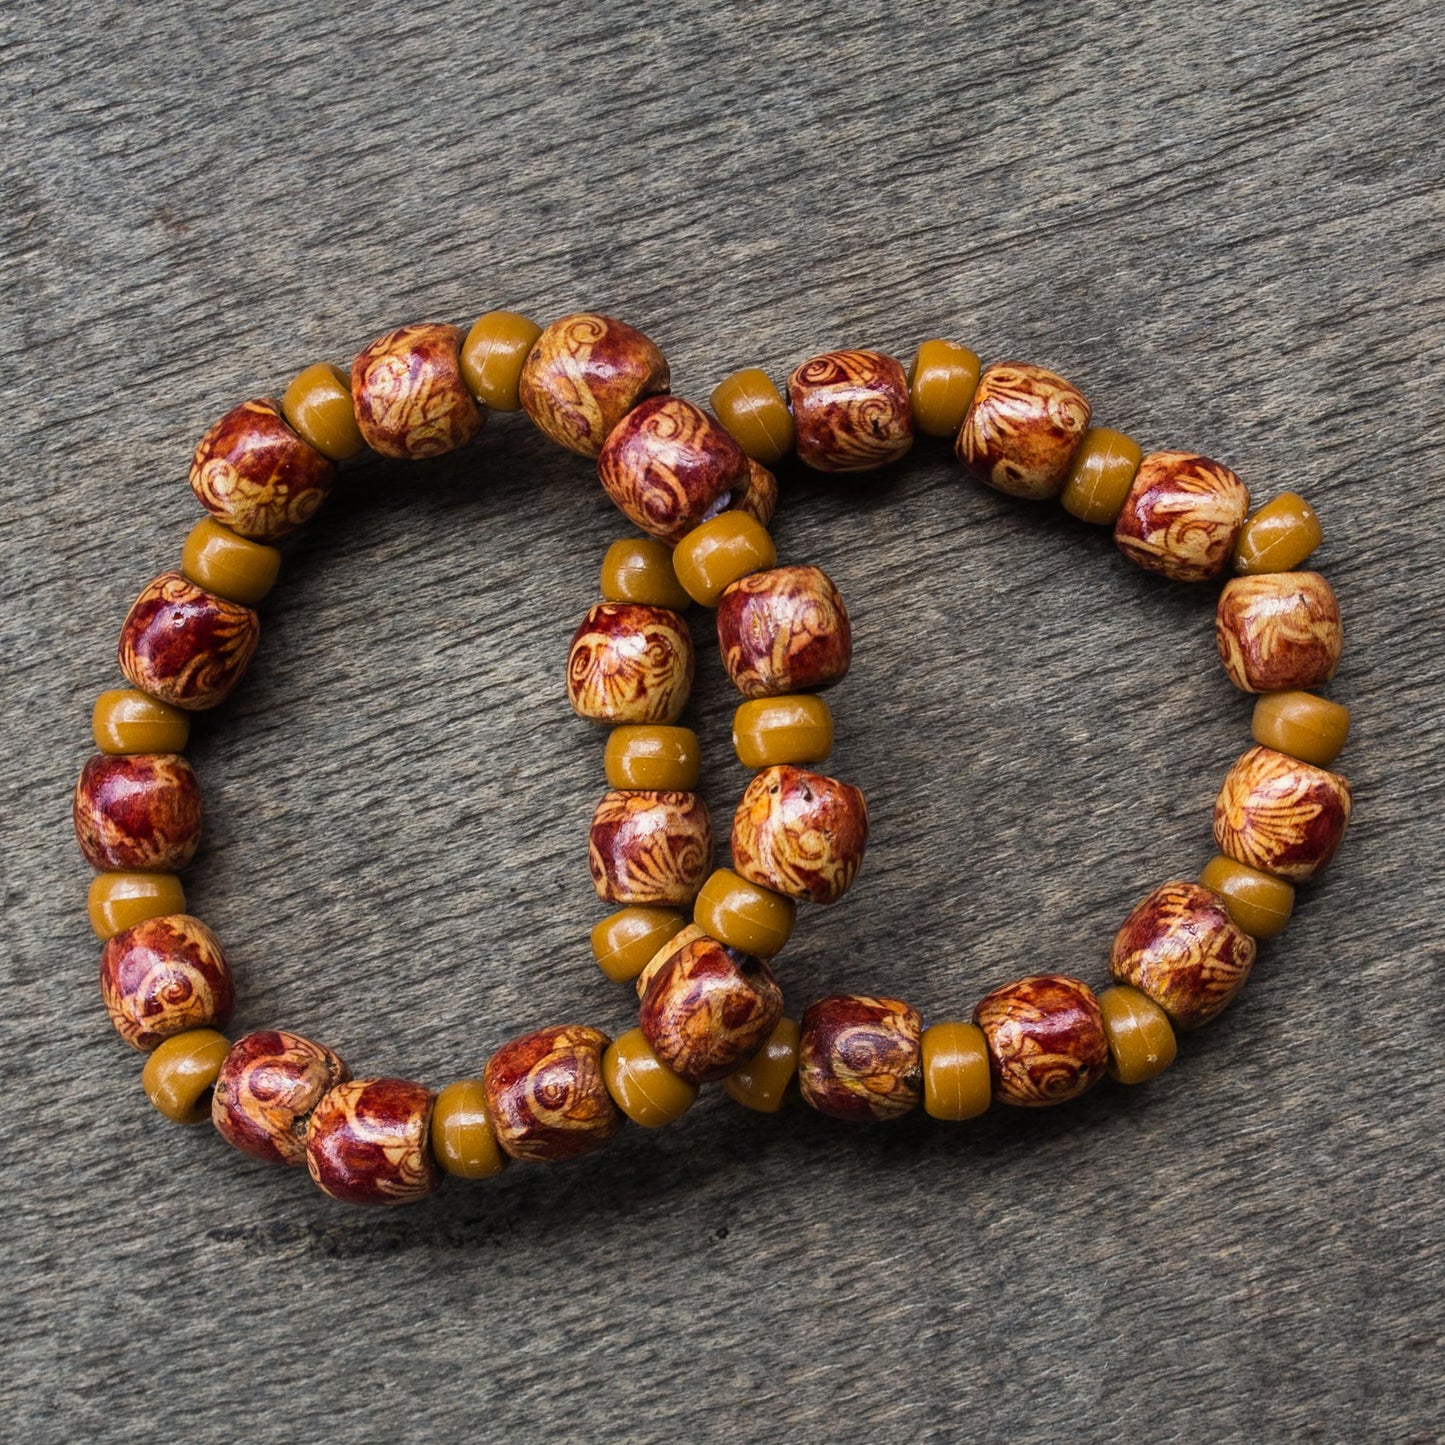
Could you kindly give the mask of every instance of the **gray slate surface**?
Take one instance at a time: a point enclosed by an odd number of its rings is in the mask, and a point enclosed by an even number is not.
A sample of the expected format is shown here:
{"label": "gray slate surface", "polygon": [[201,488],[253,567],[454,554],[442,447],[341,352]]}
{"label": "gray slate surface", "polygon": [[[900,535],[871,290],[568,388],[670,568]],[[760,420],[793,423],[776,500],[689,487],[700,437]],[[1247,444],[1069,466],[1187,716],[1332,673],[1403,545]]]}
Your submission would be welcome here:
{"label": "gray slate surface", "polygon": [[[1441,643],[1442,9],[1429,4],[927,6],[911,4],[233,4],[9,4],[3,14],[3,429],[0,433],[6,948],[1,1437],[30,1440],[1423,1440],[1441,1438]],[[1184,1043],[1177,1067],[1138,1093],[1108,1085],[1057,1113],[859,1130],[811,1116],[751,1117],[713,1089],[682,1124],[567,1168],[528,1167],[387,1216],[358,1212],[152,1114],[100,1006],[67,801],[123,612],[143,581],[172,560],[196,510],[183,476],[193,442],[218,412],[405,319],[469,317],[497,304],[548,317],[587,305],[630,318],[664,344],[680,391],[699,397],[740,363],[783,371],[817,348],[958,335],[986,356],[1038,359],[1083,384],[1101,421],[1228,460],[1263,497],[1293,486],[1315,499],[1329,534],[1318,561],[1342,594],[1349,643],[1334,695],[1357,709],[1347,755],[1359,806],[1348,844],[1230,1015]],[[629,1001],[590,964],[584,827],[600,783],[601,742],[560,700],[564,648],[618,523],[585,463],[547,447],[520,417],[496,417],[465,455],[408,469],[363,465],[289,554],[252,673],[235,701],[194,729],[209,826],[190,896],[230,949],[243,994],[235,1028],[287,1024],[336,1045],[356,1068],[446,1082],[517,1030],[572,1019],[626,1028]],[[943,449],[925,447],[891,475],[843,484],[785,472],[779,548],[830,570],[855,612],[858,662],[837,696],[837,770],[868,790],[877,826],[866,871],[844,905],[806,916],[781,971],[793,1007],[831,989],[895,990],[939,1018],[1011,975],[1050,967],[1099,978],[1113,928],[1149,886],[1203,864],[1213,791],[1246,738],[1248,709],[1212,660],[1211,596],[1144,577],[1099,533],[963,482]],[[723,821],[743,780],[725,740],[733,698],[707,646],[693,713],[709,754],[704,788]]]}

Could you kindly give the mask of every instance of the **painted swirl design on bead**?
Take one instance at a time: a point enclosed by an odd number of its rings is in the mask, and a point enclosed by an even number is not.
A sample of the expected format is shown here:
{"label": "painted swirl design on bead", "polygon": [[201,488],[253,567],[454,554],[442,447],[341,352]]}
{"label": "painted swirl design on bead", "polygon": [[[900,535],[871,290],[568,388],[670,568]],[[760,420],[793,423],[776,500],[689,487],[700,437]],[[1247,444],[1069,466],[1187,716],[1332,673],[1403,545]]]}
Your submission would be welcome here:
{"label": "painted swirl design on bead", "polygon": [[414,1202],[432,1193],[440,1184],[441,1172],[430,1150],[429,1129],[435,1094],[420,1084],[396,1078],[351,1079],[329,1090],[312,1111],[307,1130],[306,1161],[312,1179],[327,1193],[340,1200],[359,1204],[396,1205]]}
{"label": "painted swirl design on bead", "polygon": [[609,903],[677,906],[691,904],[707,875],[712,856],[712,831],[707,805],[698,793],[643,790],[606,792],[595,809],[589,834],[589,868],[599,898]]}
{"label": "painted swirl design on bead", "polygon": [[486,1063],[483,1076],[487,1108],[503,1151],[515,1158],[543,1161],[573,1158],[599,1148],[621,1127],[622,1117],[606,1090],[601,1067],[602,1055],[612,1040],[604,1032],[588,1026],[566,1025],[538,1030],[503,1044]]}
{"label": "painted swirl design on bead", "polygon": [[462,335],[458,327],[439,323],[417,323],[395,329],[371,342],[353,361],[351,383],[357,425],[366,444],[383,456],[402,459],[419,459],[445,454],[465,444],[481,429],[487,412],[476,404],[462,377],[459,355]]}
{"label": "painted swirl design on bead", "polygon": [[1114,539],[1121,552],[1140,567],[1181,582],[1198,582],[1218,577],[1227,569],[1249,506],[1249,491],[1234,472],[1222,464],[1193,452],[1165,451],[1144,456],[1115,525]]}
{"label": "painted swirl design on bead", "polygon": [[1025,363],[1003,361],[983,370],[955,445],[957,458],[987,484],[1009,495],[1038,500],[1054,497],[1064,488],[1073,456],[1088,427],[1092,409],[1082,393],[1067,380],[1041,367]]}
{"label": "painted swirl design on bead", "polygon": [[1343,632],[1338,602],[1332,588],[1320,574],[1308,571],[1256,575],[1233,578],[1223,588],[1216,609],[1216,641],[1221,662],[1233,685],[1246,692],[1257,693],[1322,686],[1334,676],[1342,652]]}
{"label": "painted swirl design on bead", "polygon": [[827,472],[854,472],[875,469],[902,458],[913,444],[913,421],[906,375],[898,359],[873,350],[840,350],[815,356],[794,369],[787,382],[798,456],[808,467]]}
{"label": "painted swirl design on bead", "polygon": [[851,622],[839,590],[821,569],[808,565],[789,565],[751,574],[729,585],[718,604],[716,622],[720,652],[728,675],[743,696],[750,699],[827,688],[846,676],[851,660]]}
{"label": "painted swirl design on bead", "polygon": [[885,1120],[901,1116],[918,1106],[922,1096],[921,1015],[901,1000],[883,997],[841,995],[822,998],[805,1010],[798,1055],[798,1078],[803,1099],[813,1108],[830,1117],[851,1120]]}
{"label": "painted swirl design on bead", "polygon": [[184,757],[174,754],[95,755],[88,760],[77,782],[73,799],[73,819],[79,847],[87,862],[98,871],[174,872],[190,862],[199,845],[202,819],[200,789],[194,773]]}
{"label": "painted swirl design on bead", "polygon": [[569,702],[578,716],[603,723],[675,723],[685,708],[693,684],[695,661],[691,636],[681,616],[667,609],[638,603],[603,603],[590,608],[574,635],[569,649],[567,683]]}
{"label": "painted swirl design on bead", "polygon": [[149,1051],[169,1037],[195,1027],[224,1027],[234,1008],[234,982],[224,953],[213,932],[193,916],[178,914],[145,920],[113,936],[105,945],[100,960],[101,996],[112,1023],[124,1041],[140,1051]]}
{"label": "painted swirl design on bead", "polygon": [[1242,755],[1225,778],[1214,809],[1214,838],[1221,852],[1239,862],[1294,882],[1307,881],[1332,860],[1352,815],[1352,793],[1344,776],[1259,745]]}
{"label": "painted swirl design on bead", "polygon": [[1102,1014],[1092,990],[1079,980],[1059,975],[1035,975],[1004,986],[986,995],[974,1009],[974,1022],[983,1030],[988,1044],[996,1100],[1017,1106],[1042,1107],[1065,1102],[1084,1093],[1103,1076],[1110,1058]]}
{"label": "painted swirl design on bead", "polygon": [[254,1158],[297,1168],[305,1162],[307,1129],[311,1114],[327,1092],[350,1079],[349,1069],[333,1051],[298,1034],[282,1030],[261,1030],[245,1035],[231,1046],[214,1087],[211,1121],[229,1144]]}

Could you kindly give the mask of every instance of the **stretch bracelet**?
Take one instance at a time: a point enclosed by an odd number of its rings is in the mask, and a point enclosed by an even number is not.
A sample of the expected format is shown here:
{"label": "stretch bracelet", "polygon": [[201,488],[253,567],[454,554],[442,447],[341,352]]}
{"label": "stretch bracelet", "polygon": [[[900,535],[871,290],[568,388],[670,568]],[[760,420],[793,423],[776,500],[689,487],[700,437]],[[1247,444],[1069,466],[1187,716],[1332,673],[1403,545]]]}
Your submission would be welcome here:
{"label": "stretch bracelet", "polygon": [[[761,370],[738,371],[713,390],[710,412],[672,394],[665,356],[640,330],[601,314],[572,314],[545,327],[498,310],[461,329],[434,322],[403,327],[369,344],[346,373],[328,363],[309,367],[276,399],[247,400],[214,423],[195,451],[189,482],[206,511],[185,540],[180,566],[147,584],[124,620],[117,656],[129,688],[103,692],[93,712],[95,746],[74,792],[74,829],[95,877],[89,893],[104,1005],[120,1037],[147,1056],[141,1079],[154,1107],[177,1123],[212,1121],[225,1140],[255,1158],[307,1168],[325,1192],[348,1202],[396,1204],[426,1197],[448,1176],[486,1178],[514,1159],[561,1160],[598,1149],[628,1121],[653,1129],[676,1120],[712,1081],[751,1110],[776,1112],[796,1078],[802,1098],[820,1113],[848,1120],[893,1120],[919,1107],[938,1120],[969,1120],[996,1102],[1031,1108],[1070,1101],[1109,1075],[1126,1085],[1147,1081],[1174,1061],[1177,1033],[1212,1021],[1245,984],[1260,941],[1285,928],[1295,892],[1333,857],[1351,814],[1350,784],[1330,766],[1348,734],[1348,709],[1313,692],[1334,677],[1343,641],[1337,599],[1323,576],[1300,568],[1322,539],[1315,511],[1290,492],[1250,513],[1248,489],[1228,467],[1190,451],[1143,452],[1126,434],[1090,425],[1091,406],[1070,382],[1034,364],[990,364],[952,341],[925,340],[910,369],[877,350],[830,351],[795,368],[782,394]],[[601,601],[584,616],[568,652],[567,696],[579,716],[608,726],[605,794],[594,810],[587,853],[597,897],[618,908],[591,930],[592,954],[608,978],[637,987],[639,1025],[616,1039],[589,1025],[547,1027],[502,1044],[474,1077],[434,1090],[401,1077],[354,1077],[334,1050],[280,1028],[227,1039],[235,985],[220,942],[187,908],[179,876],[200,842],[201,791],[184,756],[190,712],[219,705],[239,682],[257,646],[259,604],[279,575],[278,541],[316,513],[342,464],[366,449],[397,459],[437,456],[469,442],[491,410],[522,410],[555,442],[596,461],[602,488],[643,535],[614,542],[601,563]],[[991,990],[966,1020],[931,1023],[899,998],[837,994],[789,1019],[772,962],[792,936],[798,902],[833,905],[853,886],[868,843],[868,808],[858,788],[816,770],[833,751],[833,716],[820,693],[847,674],[852,648],[848,611],[832,580],[814,564],[779,564],[768,529],[778,495],[771,467],[791,452],[818,472],[861,472],[898,461],[918,434],[953,439],[957,459],[981,481],[1016,498],[1056,499],[1079,520],[1109,526],[1122,553],[1142,568],[1182,582],[1225,581],[1216,606],[1217,651],[1230,682],[1256,699],[1250,747],[1226,774],[1213,812],[1215,855],[1197,879],[1162,882],[1130,912],[1111,945],[1107,988],[1061,974],[1032,975]],[[698,792],[699,738],[679,723],[693,683],[695,651],[683,613],[692,604],[714,609],[722,664],[743,697],[732,727],[737,758],[752,772],[731,822],[731,867],[712,870],[712,822]]]}

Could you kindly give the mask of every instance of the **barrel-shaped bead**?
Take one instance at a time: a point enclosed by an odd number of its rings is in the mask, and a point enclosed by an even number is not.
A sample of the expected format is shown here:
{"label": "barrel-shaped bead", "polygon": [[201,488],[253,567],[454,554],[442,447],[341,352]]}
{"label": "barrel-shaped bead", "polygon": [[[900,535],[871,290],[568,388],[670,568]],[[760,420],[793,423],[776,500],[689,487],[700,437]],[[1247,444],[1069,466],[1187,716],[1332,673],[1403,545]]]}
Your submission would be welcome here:
{"label": "barrel-shaped bead", "polygon": [[351,385],[357,424],[366,444],[381,455],[398,459],[421,459],[445,454],[467,443],[482,427],[486,413],[475,401],[462,376],[460,360],[461,331],[445,323],[418,323],[403,326],[373,340],[355,357],[351,370]]}
{"label": "barrel-shaped bead", "polygon": [[854,1121],[887,1120],[902,1116],[919,1106],[923,1092],[921,1044],[922,1020],[916,1009],[895,998],[842,994],[819,999],[806,1010],[802,1020],[798,1059],[798,1076],[802,1097],[811,1107],[830,1117]]}
{"label": "barrel-shaped bead", "polygon": [[1270,573],[1232,578],[1223,588],[1216,607],[1216,640],[1220,659],[1231,682],[1242,691],[1260,693],[1321,687],[1334,676],[1342,652],[1343,634],[1338,601],[1328,582],[1317,572]]}
{"label": "barrel-shaped bead", "polygon": [[589,1026],[565,1025],[538,1030],[505,1043],[489,1058],[483,1073],[487,1107],[502,1150],[514,1158],[542,1161],[564,1160],[588,1153],[604,1145],[621,1127],[622,1117],[605,1087],[601,1058],[611,1041],[605,1033]]}
{"label": "barrel-shaped bead", "polygon": [[712,853],[712,831],[707,805],[699,794],[687,791],[611,790],[596,805],[589,834],[589,868],[598,897],[607,903],[676,906],[690,906],[709,871]]}
{"label": "barrel-shaped bead", "polygon": [[306,1161],[307,1130],[312,1113],[329,1090],[351,1079],[347,1066],[332,1050],[301,1035],[286,1030],[260,1030],[242,1036],[229,1049],[216,1082],[211,1105],[212,1122],[222,1137],[236,1149],[265,1162],[300,1168]]}
{"label": "barrel-shaped bead", "polygon": [[1353,811],[1350,783],[1341,775],[1264,747],[1253,747],[1240,757],[1224,780],[1214,808],[1214,839],[1221,852],[1241,863],[1295,883],[1307,881],[1333,859]]}
{"label": "barrel-shaped bead", "polygon": [[757,698],[825,688],[845,677],[852,659],[851,621],[838,589],[824,572],[811,565],[789,565],[747,575],[728,586],[717,604],[717,631],[722,659],[729,676],[744,697]]}
{"label": "barrel-shaped bead", "polygon": [[746,880],[791,898],[823,904],[835,903],[851,886],[861,867],[867,844],[869,822],[866,801],[858,788],[830,777],[786,764],[759,771],[744,790],[735,814],[731,838],[733,869]]}
{"label": "barrel-shaped bead", "polygon": [[1038,500],[1057,496],[1065,486],[1074,454],[1088,427],[1091,409],[1083,394],[1067,380],[1039,366],[1015,361],[992,364],[982,372],[954,449],[960,462],[988,485],[1009,495]]}
{"label": "barrel-shaped bead", "polygon": [[232,1014],[235,996],[232,975],[222,947],[210,929],[194,917],[182,914],[147,919],[111,937],[103,948],[99,967],[102,999],[116,1032],[132,1047],[147,1052],[172,1035],[203,1026],[225,1026]]}
{"label": "barrel-shaped bead", "polygon": [[1168,451],[1148,454],[1141,461],[1114,527],[1115,543],[1127,558],[1142,568],[1181,582],[1202,582],[1222,575],[1228,568],[1250,502],[1244,483],[1227,466],[1195,453]]}
{"label": "barrel-shaped bead", "polygon": [[884,466],[905,456],[913,441],[913,419],[907,377],[900,361],[879,351],[862,349],[825,352],[797,366],[788,378],[788,392],[793,418],[797,456],[809,467],[829,473],[861,472]]}
{"label": "barrel-shaped bead", "polygon": [[324,1192],[342,1201],[366,1205],[399,1205],[415,1202],[434,1192],[444,1177],[430,1149],[430,1128],[435,1094],[420,1083],[398,1078],[351,1079],[330,1089],[314,1107],[307,1125],[306,1160],[312,1179]]}
{"label": "barrel-shaped bead", "polygon": [[195,854],[201,836],[201,798],[196,776],[184,758],[174,754],[95,755],[89,759],[82,771],[74,793],[73,814],[77,839],[85,859],[94,869],[168,873],[185,866]]}
{"label": "barrel-shaped bead", "polygon": [[995,1100],[1019,1107],[1043,1107],[1066,1102],[1084,1093],[1102,1078],[1110,1056],[1101,1012],[1093,991],[1080,981],[1063,975],[1034,975],[1007,984],[987,994],[976,1006],[972,1020],[983,1030],[989,1050]]}

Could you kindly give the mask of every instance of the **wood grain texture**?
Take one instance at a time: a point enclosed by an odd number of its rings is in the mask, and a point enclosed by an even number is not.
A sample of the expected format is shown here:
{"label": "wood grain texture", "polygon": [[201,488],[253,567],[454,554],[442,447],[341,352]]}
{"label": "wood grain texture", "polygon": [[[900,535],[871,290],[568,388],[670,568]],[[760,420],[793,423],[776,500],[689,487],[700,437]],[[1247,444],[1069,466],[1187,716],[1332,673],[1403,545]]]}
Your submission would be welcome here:
{"label": "wood grain texture", "polygon": [[[0,589],[8,1000],[0,1025],[6,1097],[0,1436],[33,1441],[291,1439],[685,1440],[1433,1439],[1440,1426],[1442,824],[1440,588],[1445,20],[1430,4],[863,4],[350,4],[271,0],[59,7],[19,0],[0,17],[3,145]],[[1327,532],[1316,562],[1340,593],[1348,641],[1332,695],[1353,707],[1351,836],[1226,1017],[1182,1042],[1176,1067],[1137,1093],[1107,1083],[1066,1110],[859,1130],[798,1107],[756,1116],[710,1088],[681,1122],[564,1167],[525,1167],[378,1219],[152,1114],[103,1010],[67,808],[95,691],[115,684],[114,636],[137,589],[174,560],[196,511],[185,476],[194,443],[223,411],[408,320],[457,322],[498,306],[546,319],[587,306],[631,320],[664,346],[679,393],[699,399],[738,365],[786,372],[817,351],[955,336],[988,360],[1027,358],[1076,381],[1101,424],[1224,460],[1261,499],[1290,488],[1311,499]],[[237,973],[236,1029],[288,1027],[335,1048],[357,1072],[445,1084],[515,1032],[570,1020],[626,1030],[636,1002],[590,963],[586,825],[602,786],[600,737],[565,706],[564,654],[619,522],[586,463],[544,442],[521,417],[493,416],[474,446],[450,460],[359,466],[286,552],[246,683],[193,731],[208,834],[186,886]],[[1141,574],[1098,531],[967,482],[941,442],[879,478],[831,479],[780,468],[779,557],[823,565],[849,602],[857,644],[829,769],[868,792],[874,835],[857,887],[836,909],[808,911],[776,969],[791,1011],[827,992],[891,993],[942,1019],[1013,976],[1052,970],[1102,982],[1112,933],[1141,893],[1208,860],[1213,793],[1247,738],[1249,711],[1212,656],[1212,594]],[[702,791],[724,819],[744,779],[725,742],[734,700],[712,648],[703,648],[690,724],[706,748]]]}

